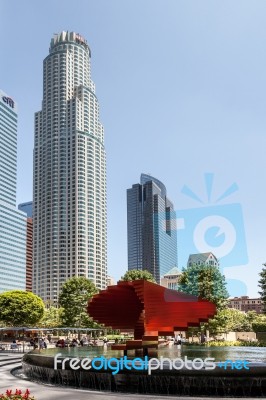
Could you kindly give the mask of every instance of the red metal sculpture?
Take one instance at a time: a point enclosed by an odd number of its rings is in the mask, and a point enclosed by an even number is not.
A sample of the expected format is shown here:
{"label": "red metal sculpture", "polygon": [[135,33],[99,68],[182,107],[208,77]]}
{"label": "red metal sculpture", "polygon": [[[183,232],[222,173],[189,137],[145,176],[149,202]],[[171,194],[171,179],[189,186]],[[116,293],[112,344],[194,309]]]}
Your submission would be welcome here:
{"label": "red metal sculpture", "polygon": [[216,312],[216,308],[214,304],[206,300],[199,299],[195,296],[189,295],[162,287],[162,286],[143,280],[131,281],[133,282],[120,281],[117,285],[108,287],[92,298],[88,305],[88,312],[91,317],[98,322],[116,329],[134,329],[134,339],[143,339],[143,337],[154,337],[160,335],[173,335],[174,331],[183,331],[187,330],[189,326],[197,326],[202,322],[207,322],[209,318],[214,316]]}

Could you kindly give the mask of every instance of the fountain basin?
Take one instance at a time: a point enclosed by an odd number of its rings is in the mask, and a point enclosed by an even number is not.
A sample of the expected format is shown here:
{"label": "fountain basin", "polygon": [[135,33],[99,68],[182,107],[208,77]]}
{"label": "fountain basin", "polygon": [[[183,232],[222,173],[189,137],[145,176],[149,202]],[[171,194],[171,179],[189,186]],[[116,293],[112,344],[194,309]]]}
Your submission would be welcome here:
{"label": "fountain basin", "polygon": [[[55,385],[114,392],[194,396],[194,395],[234,397],[266,397],[266,364],[264,360],[265,349],[261,349],[257,360],[249,363],[249,369],[222,368],[216,363],[215,369],[209,369],[191,370],[184,368],[178,370],[169,368],[169,363],[165,362],[162,369],[153,370],[149,376],[148,371],[123,370],[113,375],[113,369],[109,368],[105,371],[95,369],[85,370],[74,370],[70,368],[71,357],[92,357],[96,355],[88,350],[79,352],[77,348],[73,353],[63,349],[56,349],[55,353],[36,350],[26,354],[23,358],[23,372],[30,379],[41,382]],[[65,369],[54,369],[54,354],[63,353],[59,360],[69,356],[69,360],[65,362]],[[177,352],[173,351],[170,356],[184,358],[186,353],[194,349],[188,349]],[[232,361],[238,359],[239,354],[237,349],[230,348]],[[211,357],[212,350],[206,349],[205,353],[200,351],[202,358]],[[121,353],[107,352],[104,357],[121,357]],[[159,351],[158,357],[167,357],[169,351],[165,353]],[[97,349],[98,355],[103,354],[103,349]],[[248,354],[249,350],[245,348],[244,353]],[[254,357],[254,351],[250,350]],[[236,357],[232,357],[235,352]]]}

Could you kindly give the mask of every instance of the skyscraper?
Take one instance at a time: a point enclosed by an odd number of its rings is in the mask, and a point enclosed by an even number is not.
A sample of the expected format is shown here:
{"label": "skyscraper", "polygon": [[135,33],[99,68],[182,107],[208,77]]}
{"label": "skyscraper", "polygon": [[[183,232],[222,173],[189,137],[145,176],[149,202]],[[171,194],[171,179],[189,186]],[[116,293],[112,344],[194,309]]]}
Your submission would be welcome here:
{"label": "skyscraper", "polygon": [[57,302],[61,285],[71,276],[84,276],[90,279],[101,289],[106,287],[107,252],[106,187],[106,159],[104,143],[104,130],[99,118],[99,106],[95,91],[95,86],[91,78],[91,68],[90,64],[91,52],[86,40],[77,33],[60,32],[52,37],[49,54],[43,61],[43,93],[42,110],[35,114],[33,221],[34,226],[33,257],[33,291],[46,301]]}
{"label": "skyscraper", "polygon": [[29,218],[32,218],[32,209],[33,205],[32,201],[28,201],[30,202],[21,203],[18,205],[18,209],[22,211],[27,214],[28,219]]}
{"label": "skyscraper", "polygon": [[141,174],[141,180],[140,184],[134,184],[131,189],[127,189],[127,220],[128,242],[128,269],[138,269],[147,270],[152,273],[157,283],[160,283],[160,277],[166,274],[169,270],[177,265],[177,242],[175,224],[175,213],[173,205],[167,197],[166,189],[162,182],[155,178],[149,175]]}
{"label": "skyscraper", "polygon": [[0,292],[15,289],[25,289],[26,281],[26,215],[22,212],[17,210],[16,205],[17,160],[17,106],[16,102],[2,91],[0,89]]}
{"label": "skyscraper", "polygon": [[18,209],[26,213],[27,215],[26,241],[26,290],[28,291],[32,291],[32,271],[33,249],[33,230],[32,209],[32,201],[29,202],[18,204]]}

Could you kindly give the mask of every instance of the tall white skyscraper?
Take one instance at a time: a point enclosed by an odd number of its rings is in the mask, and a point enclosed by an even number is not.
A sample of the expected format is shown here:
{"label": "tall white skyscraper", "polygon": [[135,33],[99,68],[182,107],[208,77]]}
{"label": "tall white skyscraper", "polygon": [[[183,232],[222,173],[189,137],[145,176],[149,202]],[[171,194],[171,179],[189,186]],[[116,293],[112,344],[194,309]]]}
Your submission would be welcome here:
{"label": "tall white skyscraper", "polygon": [[26,286],[26,215],[24,212],[17,210],[16,203],[17,169],[17,103],[0,89],[0,293],[8,290],[19,289],[25,290]]}
{"label": "tall white skyscraper", "polygon": [[99,289],[106,288],[107,266],[107,226],[106,203],[106,157],[104,143],[104,130],[99,118],[99,106],[95,91],[95,86],[91,79],[91,69],[90,65],[91,51],[85,40],[80,34],[63,32],[55,35],[51,42],[49,54],[43,61],[43,93],[42,110],[35,114],[34,174],[33,213],[33,291],[46,301],[57,302],[61,285],[71,276],[85,276],[94,282]]}

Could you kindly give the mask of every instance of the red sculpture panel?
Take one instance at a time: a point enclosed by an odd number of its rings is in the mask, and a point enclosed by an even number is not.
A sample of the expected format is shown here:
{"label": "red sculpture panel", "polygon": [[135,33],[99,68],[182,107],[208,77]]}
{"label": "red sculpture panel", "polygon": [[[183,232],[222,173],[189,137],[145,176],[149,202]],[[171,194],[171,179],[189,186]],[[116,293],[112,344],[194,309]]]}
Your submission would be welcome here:
{"label": "red sculpture panel", "polygon": [[187,330],[189,326],[197,326],[202,322],[207,322],[209,318],[213,317],[216,312],[216,308],[214,304],[206,300],[199,299],[195,296],[189,295],[162,287],[162,286],[143,280],[128,282],[121,281],[115,286],[110,286],[93,297],[88,305],[88,313],[93,319],[106,326],[110,326],[115,329],[133,329],[135,339],[141,339],[145,335],[151,336],[166,335],[172,335],[174,331],[182,331]]}

